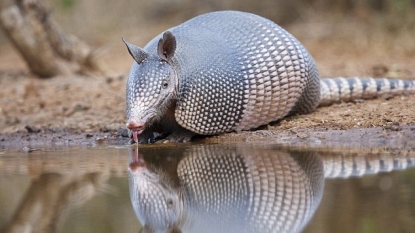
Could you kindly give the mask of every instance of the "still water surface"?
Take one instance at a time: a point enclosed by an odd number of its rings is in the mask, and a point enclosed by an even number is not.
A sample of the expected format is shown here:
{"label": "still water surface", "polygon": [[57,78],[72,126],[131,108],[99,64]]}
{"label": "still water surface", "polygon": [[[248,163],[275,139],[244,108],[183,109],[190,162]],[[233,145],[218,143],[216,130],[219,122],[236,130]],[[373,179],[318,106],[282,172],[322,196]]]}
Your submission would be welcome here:
{"label": "still water surface", "polygon": [[0,152],[0,232],[209,232],[411,232],[415,232],[415,168],[415,152],[394,152],[367,150],[283,148],[275,145],[236,145],[200,145],[100,147],[79,149],[47,149],[26,153],[11,151]]}

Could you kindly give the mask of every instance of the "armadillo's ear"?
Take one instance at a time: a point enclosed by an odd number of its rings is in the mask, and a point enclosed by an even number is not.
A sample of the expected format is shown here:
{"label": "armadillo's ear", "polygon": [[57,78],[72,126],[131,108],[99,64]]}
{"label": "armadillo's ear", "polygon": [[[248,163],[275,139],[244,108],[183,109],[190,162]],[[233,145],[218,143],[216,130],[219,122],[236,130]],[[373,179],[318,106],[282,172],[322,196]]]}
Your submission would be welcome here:
{"label": "armadillo's ear", "polygon": [[163,35],[163,38],[160,39],[158,45],[158,54],[161,59],[167,61],[173,56],[176,49],[176,40],[174,36],[170,31],[166,31]]}
{"label": "armadillo's ear", "polygon": [[141,64],[143,60],[147,58],[150,55],[141,48],[137,46],[127,42],[122,38],[122,40],[125,44],[126,45],[128,50],[130,54],[133,58],[138,64]]}

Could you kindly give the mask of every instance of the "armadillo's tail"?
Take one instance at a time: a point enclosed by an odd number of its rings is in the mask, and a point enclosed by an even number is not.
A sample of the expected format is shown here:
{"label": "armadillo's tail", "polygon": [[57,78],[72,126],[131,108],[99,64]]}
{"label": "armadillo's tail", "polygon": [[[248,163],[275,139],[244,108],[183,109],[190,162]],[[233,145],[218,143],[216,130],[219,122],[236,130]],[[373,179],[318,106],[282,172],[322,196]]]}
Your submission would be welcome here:
{"label": "armadillo's tail", "polygon": [[321,79],[320,84],[320,101],[319,106],[332,104],[334,103],[352,101],[358,99],[369,99],[381,96],[392,96],[406,94],[415,94],[415,80],[404,80],[380,78],[344,78],[338,77],[340,78],[329,78]]}

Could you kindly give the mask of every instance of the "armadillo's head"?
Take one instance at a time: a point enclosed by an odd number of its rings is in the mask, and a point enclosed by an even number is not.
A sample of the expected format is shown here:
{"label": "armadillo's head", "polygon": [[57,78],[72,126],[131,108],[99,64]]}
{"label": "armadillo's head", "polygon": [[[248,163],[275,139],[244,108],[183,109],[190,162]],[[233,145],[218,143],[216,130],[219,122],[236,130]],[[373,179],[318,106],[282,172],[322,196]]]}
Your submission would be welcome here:
{"label": "armadillo's head", "polygon": [[160,174],[147,167],[143,159],[134,159],[129,168],[130,195],[133,207],[139,220],[144,227],[148,227],[152,229],[156,232],[168,232],[167,230],[176,227],[180,222],[182,215],[182,203],[180,200],[180,193],[175,189],[170,181],[162,174]]}
{"label": "armadillo's head", "polygon": [[168,107],[171,106],[177,92],[178,80],[171,66],[172,62],[171,59],[174,54],[176,46],[175,38],[171,33],[167,31],[160,40],[158,44],[158,54],[151,54],[145,51],[141,48],[124,41],[127,46],[129,52],[135,61],[131,69],[127,84],[126,93],[126,104],[127,126],[132,132],[135,141],[137,141],[137,135],[141,134],[145,128],[149,126],[163,116]]}

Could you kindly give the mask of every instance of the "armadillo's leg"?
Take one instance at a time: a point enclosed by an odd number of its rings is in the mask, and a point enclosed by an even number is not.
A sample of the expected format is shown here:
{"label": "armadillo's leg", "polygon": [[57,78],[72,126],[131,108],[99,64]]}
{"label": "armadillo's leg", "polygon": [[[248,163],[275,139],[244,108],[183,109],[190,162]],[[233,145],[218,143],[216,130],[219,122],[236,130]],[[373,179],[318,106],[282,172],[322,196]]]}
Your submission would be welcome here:
{"label": "armadillo's leg", "polygon": [[185,142],[189,142],[192,138],[192,137],[196,135],[197,134],[181,127],[179,128],[181,129],[176,130],[171,134],[164,139],[156,142],[159,143],[170,143]]}

